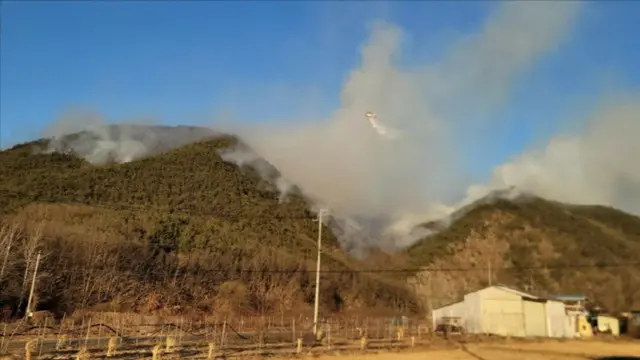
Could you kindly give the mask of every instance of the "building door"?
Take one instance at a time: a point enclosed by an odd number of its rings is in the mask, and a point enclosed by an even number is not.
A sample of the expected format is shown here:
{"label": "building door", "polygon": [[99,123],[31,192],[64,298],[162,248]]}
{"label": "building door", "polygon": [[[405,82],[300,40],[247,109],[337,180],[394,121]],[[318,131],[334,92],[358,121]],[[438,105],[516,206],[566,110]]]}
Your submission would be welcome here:
{"label": "building door", "polygon": [[523,299],[523,307],[525,330],[526,337],[547,337],[547,321],[546,317],[545,304],[544,302],[532,301]]}

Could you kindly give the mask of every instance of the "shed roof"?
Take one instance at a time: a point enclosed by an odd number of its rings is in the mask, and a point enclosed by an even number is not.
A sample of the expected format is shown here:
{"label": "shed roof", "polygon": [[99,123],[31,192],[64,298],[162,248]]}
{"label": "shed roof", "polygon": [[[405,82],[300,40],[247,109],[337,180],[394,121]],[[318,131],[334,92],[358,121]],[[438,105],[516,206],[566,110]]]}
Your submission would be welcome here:
{"label": "shed roof", "polygon": [[583,294],[558,294],[553,296],[554,299],[568,301],[576,301],[587,300],[586,296]]}
{"label": "shed roof", "polygon": [[464,300],[459,300],[461,301],[456,301],[447,303],[444,305],[440,306],[436,308],[433,308],[432,311],[439,310],[444,308],[449,307],[453,305],[456,305],[464,302]]}
{"label": "shed roof", "polygon": [[[546,299],[527,293],[526,293],[501,284],[496,285],[488,286],[470,293],[466,293],[469,294],[475,293],[491,288],[495,288],[521,296],[523,298],[534,300],[542,300],[546,301]],[[433,310],[437,310],[459,303],[465,301],[463,300],[452,302],[447,304],[433,309]]]}
{"label": "shed roof", "polygon": [[527,293],[514,289],[504,285],[495,285],[491,287],[493,287],[509,292],[516,294],[523,297],[535,299],[539,299],[540,297]]}

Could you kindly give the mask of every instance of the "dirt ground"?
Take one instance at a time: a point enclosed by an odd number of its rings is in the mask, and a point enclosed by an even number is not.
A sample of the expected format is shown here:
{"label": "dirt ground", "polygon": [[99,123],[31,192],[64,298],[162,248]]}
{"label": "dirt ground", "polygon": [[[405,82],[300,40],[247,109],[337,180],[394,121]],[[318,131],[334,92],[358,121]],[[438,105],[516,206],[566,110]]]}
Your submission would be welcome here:
{"label": "dirt ground", "polygon": [[610,357],[631,357],[635,360],[640,360],[640,341],[632,342],[624,342],[620,341],[610,342],[577,341],[555,342],[546,342],[542,341],[537,343],[492,344],[468,344],[465,349],[421,351],[406,351],[395,353],[384,353],[356,355],[328,355],[315,358],[321,360],[335,360],[339,359],[360,360],[422,360],[426,359],[433,360],[572,360],[587,359],[591,360]]}

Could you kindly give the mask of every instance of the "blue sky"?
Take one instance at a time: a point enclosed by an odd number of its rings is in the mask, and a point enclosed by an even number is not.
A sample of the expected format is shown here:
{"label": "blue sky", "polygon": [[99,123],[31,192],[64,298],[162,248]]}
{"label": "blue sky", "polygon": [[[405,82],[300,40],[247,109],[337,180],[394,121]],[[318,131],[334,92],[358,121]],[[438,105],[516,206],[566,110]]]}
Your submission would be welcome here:
{"label": "blue sky", "polygon": [[[303,113],[327,113],[338,104],[340,90],[345,77],[359,62],[358,48],[366,38],[368,24],[374,19],[384,19],[401,27],[410,38],[403,61],[414,64],[437,59],[458,36],[477,30],[496,3],[466,2],[376,2],[266,1],[210,2],[130,1],[2,2],[0,148],[39,137],[45,127],[67,108],[73,106],[92,109],[117,122],[153,117],[160,124],[203,124],[220,112],[231,111],[241,119],[268,120]],[[492,115],[505,120],[508,125],[496,131],[496,141],[491,144],[469,144],[482,147],[484,156],[476,161],[477,171],[485,173],[492,166],[561,128],[588,111],[596,99],[613,88],[632,89],[640,85],[640,26],[637,22],[640,1],[586,2],[570,40],[544,58],[534,70],[521,77],[507,106]]]}

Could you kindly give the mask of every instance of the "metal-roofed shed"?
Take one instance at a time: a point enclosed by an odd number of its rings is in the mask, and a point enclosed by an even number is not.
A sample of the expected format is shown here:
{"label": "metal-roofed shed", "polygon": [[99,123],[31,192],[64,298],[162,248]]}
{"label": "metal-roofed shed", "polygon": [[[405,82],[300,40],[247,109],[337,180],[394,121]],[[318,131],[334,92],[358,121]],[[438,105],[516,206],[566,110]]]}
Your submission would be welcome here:
{"label": "metal-roofed shed", "polygon": [[491,334],[516,337],[569,337],[573,336],[569,319],[565,313],[563,304],[558,301],[551,301],[501,285],[494,285],[465,295],[463,301],[434,310],[432,315],[435,323],[444,316],[454,316],[462,318],[465,331],[471,333]]}

